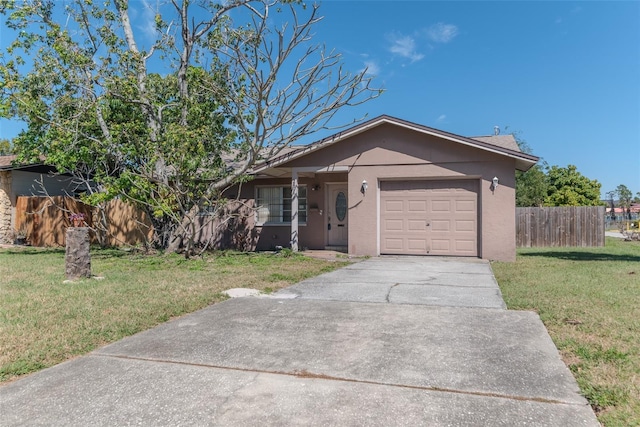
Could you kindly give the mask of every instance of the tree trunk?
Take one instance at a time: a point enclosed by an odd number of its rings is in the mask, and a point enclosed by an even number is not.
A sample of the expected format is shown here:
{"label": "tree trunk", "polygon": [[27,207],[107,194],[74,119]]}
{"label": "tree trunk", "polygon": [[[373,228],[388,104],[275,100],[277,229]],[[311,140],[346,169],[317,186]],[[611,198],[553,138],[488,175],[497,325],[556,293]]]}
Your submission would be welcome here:
{"label": "tree trunk", "polygon": [[89,227],[69,227],[66,232],[65,272],[67,279],[74,280],[80,278],[87,278],[91,277],[91,261],[90,252]]}

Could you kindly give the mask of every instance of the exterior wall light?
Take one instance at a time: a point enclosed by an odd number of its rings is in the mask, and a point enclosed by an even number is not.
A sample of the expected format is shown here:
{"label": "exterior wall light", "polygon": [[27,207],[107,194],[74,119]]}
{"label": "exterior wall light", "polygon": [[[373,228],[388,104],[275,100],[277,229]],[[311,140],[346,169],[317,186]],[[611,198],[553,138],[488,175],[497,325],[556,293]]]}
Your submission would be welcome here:
{"label": "exterior wall light", "polygon": [[498,177],[494,177],[492,180],[492,191],[496,191],[494,190],[498,187],[499,181]]}
{"label": "exterior wall light", "polygon": [[360,191],[364,196],[368,188],[368,184],[366,180],[363,180]]}

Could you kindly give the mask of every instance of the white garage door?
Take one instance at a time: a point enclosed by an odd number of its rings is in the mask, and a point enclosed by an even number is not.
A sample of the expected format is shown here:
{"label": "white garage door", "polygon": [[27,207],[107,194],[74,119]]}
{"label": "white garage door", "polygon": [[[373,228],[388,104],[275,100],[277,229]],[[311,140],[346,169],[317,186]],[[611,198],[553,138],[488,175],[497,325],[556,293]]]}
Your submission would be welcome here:
{"label": "white garage door", "polygon": [[477,180],[457,180],[455,181],[384,181],[380,183],[380,238],[382,254],[440,255],[451,256],[477,256],[478,250]]}

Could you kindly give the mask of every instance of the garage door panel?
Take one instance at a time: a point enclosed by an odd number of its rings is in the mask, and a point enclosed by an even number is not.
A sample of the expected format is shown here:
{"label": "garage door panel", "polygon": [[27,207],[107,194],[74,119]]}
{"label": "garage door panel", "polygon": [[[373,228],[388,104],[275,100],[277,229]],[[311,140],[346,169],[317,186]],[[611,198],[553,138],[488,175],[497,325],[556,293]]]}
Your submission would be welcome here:
{"label": "garage door panel", "polygon": [[432,220],[430,223],[431,230],[435,232],[441,232],[439,231],[448,232],[451,230],[451,222],[448,220],[444,220],[440,221],[436,220]]}
{"label": "garage door panel", "polygon": [[384,209],[389,212],[403,212],[404,208],[404,204],[402,200],[387,200],[385,203]]}
{"label": "garage door panel", "polygon": [[386,231],[397,231],[402,232],[403,230],[403,221],[404,220],[400,219],[391,220],[393,219],[388,219],[384,221],[384,226],[383,230]]}
{"label": "garage door panel", "polygon": [[411,212],[416,212],[423,213],[427,212],[427,204],[426,200],[409,200],[408,203],[408,211]]}
{"label": "garage door panel", "polygon": [[458,212],[472,212],[474,215],[476,212],[476,200],[456,200],[455,203],[455,210]]}
{"label": "garage door panel", "polygon": [[471,220],[459,220],[455,221],[455,230],[459,232],[464,231],[475,233],[476,231],[476,226],[475,221]]}
{"label": "garage door panel", "polygon": [[422,239],[408,239],[408,250],[413,251],[422,251],[422,252],[427,250],[427,244],[426,240]]}
{"label": "garage door panel", "polygon": [[399,238],[394,239],[392,238],[386,238],[384,241],[385,247],[389,250],[403,250],[403,239]]}
{"label": "garage door panel", "polygon": [[408,223],[408,227],[407,227],[409,231],[424,231],[427,227],[426,223],[427,224],[426,220],[412,220],[410,219],[406,222]]}
{"label": "garage door panel", "polygon": [[380,233],[381,253],[396,254],[421,254],[467,256],[477,256],[477,182],[472,180],[458,181],[384,181],[380,183],[381,228]]}
{"label": "garage door panel", "polygon": [[431,203],[431,207],[430,212],[447,213],[451,211],[451,201],[449,200],[433,200]]}
{"label": "garage door panel", "polygon": [[431,247],[432,252],[443,252],[443,251],[448,253],[450,251],[451,245],[450,241],[447,239],[432,239],[432,249]]}
{"label": "garage door panel", "polygon": [[475,240],[456,240],[455,244],[456,246],[456,250],[460,252],[475,253],[476,251],[476,244]]}

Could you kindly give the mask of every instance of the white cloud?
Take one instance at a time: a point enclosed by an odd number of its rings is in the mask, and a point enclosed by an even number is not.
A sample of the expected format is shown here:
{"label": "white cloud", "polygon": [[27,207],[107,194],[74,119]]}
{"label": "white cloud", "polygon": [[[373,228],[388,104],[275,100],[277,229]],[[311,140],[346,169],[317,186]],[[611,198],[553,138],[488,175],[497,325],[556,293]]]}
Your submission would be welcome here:
{"label": "white cloud", "polygon": [[156,13],[153,6],[146,0],[143,0],[143,9],[141,14],[138,19],[137,26],[143,33],[147,38],[153,40],[156,36],[156,32],[155,17]]}
{"label": "white cloud", "polygon": [[436,123],[440,124],[441,123],[445,122],[445,121],[447,117],[445,114],[441,114],[436,120]]}
{"label": "white cloud", "polygon": [[417,52],[415,40],[412,36],[405,36],[398,34],[390,34],[389,38],[392,44],[389,50],[394,54],[411,60],[411,62],[415,62],[420,60],[424,58],[424,54]]}
{"label": "white cloud", "polygon": [[378,64],[374,61],[372,60],[368,60],[363,62],[366,70],[366,74],[369,75],[378,75],[380,72],[380,68]]}
{"label": "white cloud", "polygon": [[450,24],[445,24],[440,22],[435,24],[431,26],[427,29],[427,35],[430,40],[434,42],[441,43],[447,43],[457,36],[458,32],[458,27],[454,25]]}

